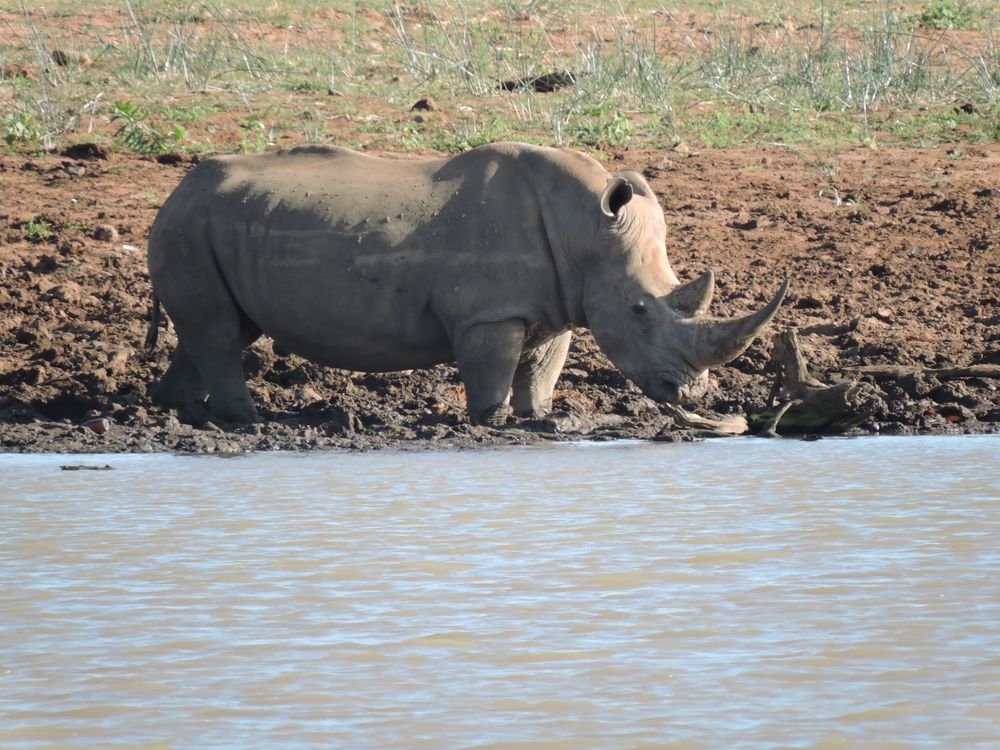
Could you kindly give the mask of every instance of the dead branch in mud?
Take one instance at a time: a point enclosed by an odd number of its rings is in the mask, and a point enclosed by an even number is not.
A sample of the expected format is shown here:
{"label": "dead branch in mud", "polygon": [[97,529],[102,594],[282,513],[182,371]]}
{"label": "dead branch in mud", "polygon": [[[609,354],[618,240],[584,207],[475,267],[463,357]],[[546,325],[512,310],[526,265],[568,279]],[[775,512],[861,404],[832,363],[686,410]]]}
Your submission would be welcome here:
{"label": "dead branch in mud", "polygon": [[931,376],[940,380],[972,378],[1000,378],[1000,365],[981,364],[958,367],[934,368],[926,368],[910,366],[870,365],[844,368],[844,372],[856,373],[860,375],[868,375],[878,380],[899,380],[911,375],[920,376]]}
{"label": "dead branch in mud", "polygon": [[777,427],[780,421],[785,431],[795,433],[842,432],[864,419],[861,394],[862,386],[854,380],[847,380],[831,385],[826,385],[812,376],[800,349],[796,332],[789,330],[774,335],[772,360],[778,373],[770,397],[773,408],[752,418],[760,435],[771,437],[778,437]]}

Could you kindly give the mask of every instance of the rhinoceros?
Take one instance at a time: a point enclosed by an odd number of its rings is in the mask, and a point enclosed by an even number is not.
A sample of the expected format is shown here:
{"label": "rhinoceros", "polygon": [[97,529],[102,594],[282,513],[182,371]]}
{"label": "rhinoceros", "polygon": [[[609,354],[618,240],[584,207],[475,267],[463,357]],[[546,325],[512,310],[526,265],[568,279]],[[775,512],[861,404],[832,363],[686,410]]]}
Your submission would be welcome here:
{"label": "rhinoceros", "polygon": [[764,308],[746,317],[724,320],[705,315],[715,287],[712,271],[682,285],[672,270],[665,249],[665,220],[655,195],[641,174],[627,169],[612,177],[597,160],[573,150],[498,142],[448,158],[414,159],[378,157],[338,147],[306,146],[264,155],[214,157],[193,168],[165,203],[153,224],[148,245],[148,265],[154,291],[151,339],[154,344],[160,302],[172,320],[179,340],[170,365],[151,393],[165,407],[183,408],[206,399],[213,416],[229,422],[251,422],[258,418],[242,369],[242,350],[264,333],[282,348],[322,365],[358,371],[399,371],[455,361],[466,391],[468,417],[476,423],[498,426],[510,415],[541,416],[550,409],[554,387],[567,355],[573,327],[588,327],[611,361],[654,401],[675,402],[700,388],[708,368],[735,359],[778,311],[788,279]]}

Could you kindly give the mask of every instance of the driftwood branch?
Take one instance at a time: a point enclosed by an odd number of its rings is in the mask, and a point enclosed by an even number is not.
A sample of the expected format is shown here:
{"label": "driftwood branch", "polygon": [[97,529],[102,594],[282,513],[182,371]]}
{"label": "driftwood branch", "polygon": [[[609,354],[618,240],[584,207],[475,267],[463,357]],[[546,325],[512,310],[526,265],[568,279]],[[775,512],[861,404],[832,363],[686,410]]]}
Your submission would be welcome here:
{"label": "driftwood branch", "polygon": [[826,386],[810,374],[804,357],[801,353],[796,332],[789,329],[774,336],[772,359],[780,367],[779,376],[780,387],[779,394],[783,399],[801,399],[818,389],[822,389]]}
{"label": "driftwood branch", "polygon": [[848,380],[828,386],[811,375],[804,357],[801,352],[795,330],[788,330],[775,335],[772,360],[778,372],[770,401],[776,405],[762,414],[754,415],[752,421],[759,434],[776,437],[780,422],[785,433],[842,432],[863,420],[866,414],[861,406],[864,400],[859,397],[861,388],[855,380]]}
{"label": "driftwood branch", "polygon": [[935,368],[925,368],[908,366],[873,365],[844,368],[844,372],[856,373],[860,375],[869,375],[878,380],[899,380],[911,375],[932,376],[940,380],[971,378],[1000,378],[1000,365],[981,364],[961,367]]}

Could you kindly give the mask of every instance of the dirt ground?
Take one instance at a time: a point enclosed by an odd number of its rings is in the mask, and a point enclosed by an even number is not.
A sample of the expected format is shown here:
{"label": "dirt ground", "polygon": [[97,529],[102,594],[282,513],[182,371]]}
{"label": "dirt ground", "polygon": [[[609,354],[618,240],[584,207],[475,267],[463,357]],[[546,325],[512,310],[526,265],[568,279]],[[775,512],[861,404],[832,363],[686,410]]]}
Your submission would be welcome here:
{"label": "dirt ground", "polygon": [[[265,422],[239,428],[159,409],[148,400],[147,387],[165,368],[175,341],[171,329],[162,330],[155,350],[144,350],[151,292],[145,262],[145,239],[160,204],[194,163],[190,155],[143,157],[120,151],[78,148],[45,156],[0,155],[0,451],[110,452],[149,451],[235,452],[256,449],[504,444],[559,439],[695,439],[698,433],[680,428],[667,410],[646,398],[610,365],[585,331],[579,331],[557,389],[553,418],[513,421],[502,431],[472,426],[465,420],[463,389],[453,366],[409,373],[367,374],[325,369],[275,351],[265,338],[246,354],[245,369]],[[668,251],[676,272],[686,281],[710,267],[718,278],[713,314],[728,316],[748,312],[764,304],[787,274],[792,284],[785,304],[766,335],[729,366],[713,372],[714,388],[694,407],[701,413],[757,415],[771,407],[771,333],[794,328],[814,376],[829,383],[848,376],[865,382],[853,433],[1000,432],[1000,379],[943,377],[918,373],[899,378],[852,375],[851,367],[880,364],[933,368],[1000,363],[1000,145],[930,149],[856,149],[820,162],[785,148],[653,152],[619,150],[603,153],[609,170],[633,168],[644,172],[661,199],[668,223]]]}

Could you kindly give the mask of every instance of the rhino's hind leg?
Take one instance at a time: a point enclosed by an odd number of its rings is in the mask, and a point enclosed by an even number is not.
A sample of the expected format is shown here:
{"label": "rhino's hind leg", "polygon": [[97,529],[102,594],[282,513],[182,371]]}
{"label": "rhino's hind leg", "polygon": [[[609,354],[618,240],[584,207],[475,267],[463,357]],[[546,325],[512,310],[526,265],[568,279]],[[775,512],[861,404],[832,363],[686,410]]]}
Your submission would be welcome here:
{"label": "rhino's hind leg", "polygon": [[525,351],[514,374],[512,404],[515,415],[521,417],[542,417],[551,410],[553,391],[566,359],[572,336],[572,331],[567,331],[531,349]]}
{"label": "rhino's hind leg", "polygon": [[178,344],[175,350],[168,369],[157,383],[151,387],[150,394],[153,400],[162,407],[170,409],[186,409],[204,401],[207,393],[196,367],[182,344]]}
{"label": "rhino's hind leg", "polygon": [[463,332],[454,343],[456,360],[466,391],[468,416],[473,423],[499,427],[506,422],[512,381],[520,358],[524,339],[524,323],[518,319],[491,323],[478,324]]}
{"label": "rhino's hind leg", "polygon": [[[192,351],[191,356],[205,385],[208,395],[208,408],[214,416],[227,422],[246,423],[258,421],[257,411],[247,386],[242,364],[243,349],[259,337],[260,331],[238,311],[234,310],[238,319],[235,327],[229,319],[224,324],[217,319],[203,326],[194,342],[188,341],[187,345]],[[178,325],[178,338],[183,335]]]}
{"label": "rhino's hind leg", "polygon": [[185,399],[197,393],[189,362],[193,363],[203,389],[208,395],[208,406],[213,416],[223,421],[244,423],[257,421],[257,412],[246,384],[242,363],[242,349],[260,335],[259,329],[247,318],[231,295],[211,256],[190,258],[188,272],[184,276],[153,278],[161,302],[173,321],[179,344],[185,355],[176,355],[165,378],[173,390],[171,394]]}

